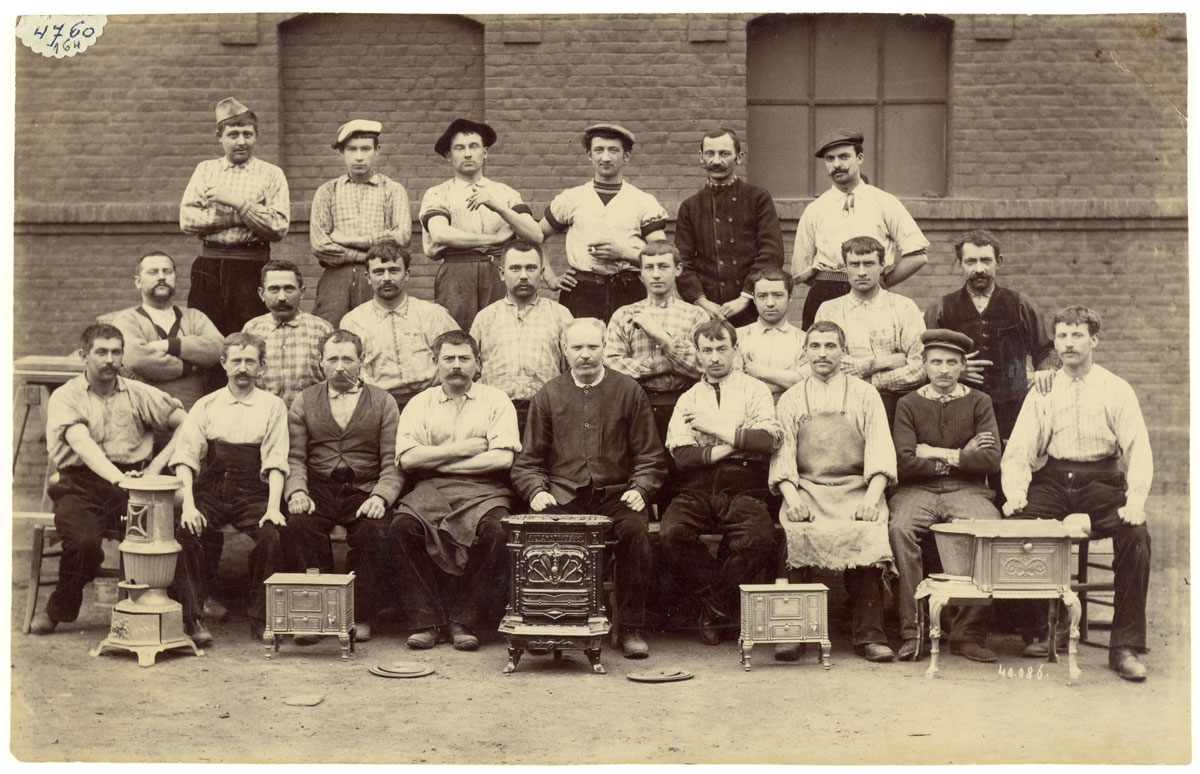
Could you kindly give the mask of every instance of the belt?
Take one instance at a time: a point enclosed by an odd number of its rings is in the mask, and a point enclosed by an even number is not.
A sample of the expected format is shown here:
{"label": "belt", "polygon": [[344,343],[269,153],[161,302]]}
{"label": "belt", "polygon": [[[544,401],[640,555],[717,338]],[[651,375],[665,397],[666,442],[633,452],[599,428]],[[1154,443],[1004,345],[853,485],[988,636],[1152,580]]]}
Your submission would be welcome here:
{"label": "belt", "polygon": [[818,270],[810,281],[836,282],[848,284],[848,279],[845,272],[837,272]]}
{"label": "belt", "polygon": [[202,254],[212,257],[252,260],[261,260],[269,257],[270,249],[270,243],[261,240],[234,244],[225,244],[209,240],[202,240]]}
{"label": "belt", "polygon": [[[85,465],[75,465],[58,469],[60,476],[64,474],[75,476],[80,475],[89,475],[99,478],[101,477]],[[114,466],[123,472],[139,471],[144,469],[148,462],[148,459],[133,463],[125,463],[113,462]]]}
{"label": "belt", "polygon": [[458,252],[449,252],[443,251],[436,259],[446,263],[465,263],[488,262],[493,261],[493,256],[489,254],[474,251]]}
{"label": "belt", "polygon": [[640,281],[638,278],[638,273],[630,270],[620,271],[613,274],[599,274],[594,272],[576,269],[573,276],[578,280],[600,285],[619,282],[625,284],[635,281]]}
{"label": "belt", "polygon": [[1048,472],[1083,473],[1108,473],[1119,472],[1119,457],[1112,457],[1094,461],[1081,461],[1065,460],[1049,457],[1043,469]]}

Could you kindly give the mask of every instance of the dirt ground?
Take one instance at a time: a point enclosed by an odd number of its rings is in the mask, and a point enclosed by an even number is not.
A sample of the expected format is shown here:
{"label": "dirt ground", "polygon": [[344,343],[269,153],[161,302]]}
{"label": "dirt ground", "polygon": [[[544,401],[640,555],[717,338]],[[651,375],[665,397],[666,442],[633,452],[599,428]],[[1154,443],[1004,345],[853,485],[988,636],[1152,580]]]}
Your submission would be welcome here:
{"label": "dirt ground", "polygon": [[[942,676],[926,679],[927,661],[875,665],[853,656],[837,603],[833,604],[833,668],[826,673],[814,659],[793,665],[773,661],[769,645],[756,648],[752,672],[740,669],[735,639],[709,648],[688,631],[652,632],[649,661],[627,661],[605,642],[606,676],[592,674],[580,652],[559,661],[526,655],[514,675],[501,675],[507,652],[499,636],[485,637],[479,653],[458,653],[445,644],[419,654],[405,649],[403,622],[384,623],[347,663],[340,663],[335,637],[301,650],[286,639],[279,654],[267,662],[262,645],[249,639],[244,616],[212,626],[218,641],[200,659],[182,650],[161,657],[154,668],[140,668],[131,653],[90,657],[87,652],[107,634],[107,613],[86,599],[80,619],[46,638],[20,635],[28,553],[15,552],[11,626],[11,754],[22,761],[545,764],[660,763],[896,764],[901,763],[1185,763],[1191,760],[1191,687],[1187,501],[1155,495],[1151,500],[1154,567],[1151,581],[1149,679],[1140,685],[1123,682],[1107,669],[1106,650],[1080,646],[1081,682],[1068,687],[1066,659],[1044,666],[1042,680],[1001,677],[997,665],[976,664],[944,652]],[[437,669],[432,676],[409,680],[375,678],[367,666],[417,660]],[[1020,637],[1003,633],[990,639],[1004,669],[1028,669],[1044,663],[1020,658]],[[679,666],[694,673],[694,679],[665,685],[627,681],[627,673]],[[317,706],[288,706],[284,701],[308,693],[324,697]]]}

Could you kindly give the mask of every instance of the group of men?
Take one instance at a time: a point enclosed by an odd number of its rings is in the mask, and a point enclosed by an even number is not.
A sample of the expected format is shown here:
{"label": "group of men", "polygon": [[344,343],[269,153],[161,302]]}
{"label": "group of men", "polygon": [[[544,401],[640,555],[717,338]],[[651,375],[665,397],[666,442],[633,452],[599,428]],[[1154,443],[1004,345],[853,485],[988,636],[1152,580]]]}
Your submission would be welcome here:
{"label": "group of men", "polygon": [[[212,642],[203,618],[225,612],[213,595],[225,526],[250,534],[251,632],[261,636],[265,611],[262,581],[275,571],[334,567],[327,534],[345,525],[358,593],[358,638],[367,640],[390,578],[412,629],[408,647],[476,649],[478,630],[507,595],[504,516],[521,511],[601,514],[612,518],[617,603],[626,657],[646,657],[646,602],[655,560],[648,530],[652,504],[659,511],[664,564],[694,604],[700,637],[714,646],[738,618],[738,584],[765,580],[776,569],[778,521],[788,570],[843,570],[855,649],[871,662],[914,659],[919,651],[913,591],[923,576],[922,545],[936,522],[962,518],[1061,518],[1086,511],[1093,535],[1114,537],[1117,595],[1110,664],[1125,679],[1142,680],[1149,551],[1144,505],[1153,472],[1145,425],[1130,385],[1093,362],[1101,320],[1085,307],[1067,307],[1047,326],[1030,298],[995,283],[1003,257],[993,234],[973,230],[955,246],[965,285],[921,310],[890,289],[925,264],[928,241],[897,199],[863,181],[863,136],[838,130],[816,148],[834,184],[800,217],[791,272],[784,271],[780,224],[770,194],[737,177],[745,155],[735,131],[717,129],[702,137],[699,156],[708,183],[680,206],[674,243],[666,241],[666,213],[653,197],[623,180],[635,136],[615,123],[589,126],[582,139],[595,176],[555,197],[539,223],[516,191],[482,174],[497,133],[487,124],[458,118],[434,144],[455,176],[425,193],[420,210],[424,255],[439,263],[433,303],[409,296],[409,208],[405,188],[374,170],[381,124],[356,118],[340,127],[333,142],[349,172],[319,188],[312,206],[311,245],[323,268],[313,315],[299,310],[305,281],[294,263],[269,259],[269,244],[287,232],[288,192],[281,170],[253,157],[258,119],[232,97],[216,107],[223,158],[199,164],[181,204],[181,228],[204,237],[186,310],[173,305],[176,266],[165,253],[149,253],[134,268],[142,303],[86,328],[79,346],[86,372],[52,394],[47,438],[60,478],[50,491],[65,552],[60,584],[33,629],[44,634],[77,615],[82,587],[98,568],[99,536],[120,509],[122,476],[172,470],[183,482],[179,537],[184,553],[174,588],[193,639]],[[964,608],[952,628],[952,651],[978,661],[995,661],[979,609]],[[890,649],[883,624],[884,583],[897,574],[901,623],[899,654]],[[565,230],[568,269],[559,277],[543,257],[541,242]],[[801,328],[787,322],[795,282],[809,284]],[[1032,618],[1025,655],[1043,655],[1048,644]],[[203,375],[220,363],[226,385],[205,395]],[[712,532],[724,535],[716,559],[700,538]],[[559,293],[559,303],[538,294],[542,283]],[[781,646],[776,658],[795,659],[799,649]]]}

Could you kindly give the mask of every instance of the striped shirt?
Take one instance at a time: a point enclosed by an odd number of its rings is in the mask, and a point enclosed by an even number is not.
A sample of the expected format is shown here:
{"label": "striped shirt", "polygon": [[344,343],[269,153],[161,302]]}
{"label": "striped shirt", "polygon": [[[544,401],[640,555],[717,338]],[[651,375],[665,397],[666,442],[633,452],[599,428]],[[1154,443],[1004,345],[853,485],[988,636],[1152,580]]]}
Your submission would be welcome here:
{"label": "striped shirt", "polygon": [[860,183],[848,195],[833,186],[805,208],[798,223],[792,261],[792,274],[797,275],[811,269],[830,272],[845,272],[845,267],[841,251],[842,242],[857,236],[872,236],[885,246],[884,267],[892,267],[898,257],[926,252],[930,243],[901,202],[894,196],[866,183]]}
{"label": "striped shirt", "polygon": [[624,181],[615,196],[605,202],[597,191],[593,179],[581,185],[564,190],[555,197],[545,211],[545,220],[558,232],[567,231],[565,247],[569,266],[579,270],[608,275],[621,271],[639,269],[637,265],[624,261],[617,262],[597,261],[588,253],[588,244],[606,240],[629,247],[639,253],[650,234],[665,229],[667,214],[655,197]]}
{"label": "striped shirt", "polygon": [[320,341],[335,329],[325,319],[300,311],[291,321],[279,322],[269,313],[251,319],[244,326],[243,331],[263,338],[266,343],[264,363],[255,385],[280,397],[289,406],[294,397],[305,388],[324,379],[320,366]]}
{"label": "striped shirt", "polygon": [[[805,332],[785,319],[777,326],[766,326],[761,319],[737,329],[738,349],[744,365],[754,363],[766,367],[794,372],[798,377],[808,373],[805,346]],[[787,388],[763,378],[764,383],[768,386],[776,402]]]}
{"label": "striped shirt", "polygon": [[366,182],[355,182],[348,174],[322,184],[315,193],[311,204],[310,243],[313,253],[323,266],[330,267],[366,262],[366,251],[340,245],[332,241],[329,233],[338,230],[348,235],[367,239],[372,246],[381,243],[387,235],[396,243],[407,247],[411,239],[411,213],[408,194],[402,185],[381,174],[373,174]]}
{"label": "striped shirt", "polygon": [[[762,382],[739,371],[733,371],[719,383],[719,401],[713,384],[705,380],[698,382],[681,395],[671,416],[666,435],[665,446],[669,451],[688,446],[714,446],[727,443],[722,438],[696,430],[688,425],[683,418],[684,411],[719,415],[721,422],[728,422],[740,430],[765,430],[772,436],[775,447],[781,442],[783,431],[776,418],[774,402],[766,385]],[[737,448],[731,456],[735,458],[753,458],[758,455]]]}
{"label": "striped shirt", "polygon": [[[686,389],[700,378],[701,372],[691,334],[693,329],[709,319],[708,314],[698,307],[684,301],[675,295],[671,295],[664,304],[649,298],[621,307],[615,311],[608,325],[605,349],[606,365],[637,380],[647,391],[666,392]],[[649,313],[649,318],[663,328],[671,338],[670,346],[662,345],[633,323],[634,317],[644,311]]]}
{"label": "striped shirt", "polygon": [[[840,362],[842,370],[868,381],[880,391],[903,392],[916,388],[926,380],[921,335],[926,329],[923,315],[912,300],[880,288],[870,300],[860,300],[852,293],[824,302],[817,311],[815,321],[829,320],[838,324],[845,332],[847,353]],[[903,352],[906,356],[906,364],[896,369],[879,371],[866,377],[866,367],[871,358]]]}
{"label": "striped shirt", "polygon": [[[180,206],[180,227],[183,232],[226,245],[233,245],[262,240],[281,241],[288,231],[290,215],[290,195],[286,178],[279,167],[257,158],[252,158],[240,166],[222,158],[202,161],[198,164],[185,190]],[[244,203],[237,209],[219,203],[206,201],[203,194],[206,188],[217,185],[228,186]]]}
{"label": "striped shirt", "polygon": [[476,315],[470,333],[479,345],[481,354],[481,382],[502,389],[512,400],[529,400],[548,381],[563,372],[565,365],[561,344],[561,333],[573,320],[570,310],[548,298],[536,297],[530,306],[523,310],[507,297],[488,305]]}
{"label": "striped shirt", "polygon": [[260,446],[260,477],[266,481],[270,470],[279,470],[286,476],[288,472],[289,441],[286,408],[282,400],[267,391],[255,388],[244,398],[237,398],[227,386],[200,398],[192,408],[182,426],[169,465],[173,469],[183,464],[198,473],[206,457],[209,440],[218,440],[232,444],[255,444]]}
{"label": "striped shirt", "polygon": [[1024,401],[1001,462],[1002,486],[1007,500],[1025,500],[1033,472],[1042,468],[1048,456],[1061,460],[1083,462],[1107,459],[1120,454],[1127,467],[1127,507],[1142,512],[1153,479],[1153,463],[1147,430],[1136,394],[1128,383],[1101,366],[1094,364],[1085,376],[1074,379],[1063,370],[1057,371],[1048,396],[1031,389]]}
{"label": "striped shirt", "polygon": [[[532,210],[523,202],[519,193],[505,184],[483,177],[474,183],[469,183],[455,177],[431,188],[424,194],[419,212],[419,219],[422,226],[422,241],[424,254],[435,261],[447,247],[434,241],[428,229],[429,220],[435,216],[444,216],[454,228],[477,234],[494,234],[509,226],[496,212],[483,205],[471,210],[466,201],[476,189],[483,187],[489,188],[497,199],[516,212],[532,215]],[[474,248],[476,252],[498,255],[501,248],[500,244],[487,247]],[[451,248],[457,252],[461,248]]]}
{"label": "striped shirt", "polygon": [[74,425],[82,425],[112,463],[133,464],[148,460],[151,456],[155,431],[168,431],[171,413],[183,407],[179,401],[156,387],[134,380],[118,377],[115,390],[104,398],[93,390],[85,375],[81,374],[67,381],[51,393],[46,410],[46,441],[49,460],[59,470],[85,464],[65,439],[66,431]]}
{"label": "striped shirt", "polygon": [[420,446],[435,446],[477,438],[486,439],[488,451],[501,450],[520,452],[522,447],[518,431],[516,411],[511,401],[501,390],[474,382],[461,402],[457,402],[439,386],[429,388],[417,395],[407,404],[400,417],[395,448],[395,456],[397,467],[403,453]]}
{"label": "striped shirt", "polygon": [[363,340],[364,354],[363,381],[385,390],[413,394],[434,384],[437,373],[432,351],[433,342],[443,332],[460,329],[458,325],[444,308],[437,304],[407,296],[396,309],[390,310],[382,306],[374,299],[358,306],[343,317],[339,327],[356,333]]}

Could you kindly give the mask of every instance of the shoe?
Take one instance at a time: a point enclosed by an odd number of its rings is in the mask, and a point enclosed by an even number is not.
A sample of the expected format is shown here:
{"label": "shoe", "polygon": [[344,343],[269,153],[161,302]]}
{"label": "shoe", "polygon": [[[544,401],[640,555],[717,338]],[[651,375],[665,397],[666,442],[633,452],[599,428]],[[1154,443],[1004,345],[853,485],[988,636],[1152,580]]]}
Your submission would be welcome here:
{"label": "shoe", "polygon": [[355,627],[355,640],[358,642],[366,642],[371,640],[372,636],[372,631],[370,623],[366,622],[356,622]]}
{"label": "shoe", "polygon": [[874,663],[885,663],[892,662],[895,658],[895,654],[888,645],[879,643],[868,643],[864,645],[856,646],[856,650],[868,661]]}
{"label": "shoe", "polygon": [[250,621],[250,635],[252,639],[262,641],[265,629],[265,619],[251,618]]}
{"label": "shoe", "polygon": [[998,660],[996,654],[981,643],[968,641],[960,642],[951,641],[950,648],[951,653],[963,656],[970,660],[983,663],[993,663]]}
{"label": "shoe", "polygon": [[31,624],[31,633],[38,635],[44,635],[52,633],[56,630],[57,622],[50,618],[48,614],[44,611],[36,614]]}
{"label": "shoe", "polygon": [[701,601],[698,623],[698,630],[701,641],[710,646],[715,646],[720,643],[722,631],[719,621],[723,616],[716,610],[708,600]]}
{"label": "shoe", "polygon": [[310,646],[319,642],[320,637],[316,635],[304,634],[298,634],[293,637],[294,644],[298,646]]}
{"label": "shoe", "polygon": [[190,635],[194,644],[198,647],[203,648],[211,646],[214,641],[214,637],[204,624],[203,620],[198,618],[193,620],[190,627]]}
{"label": "shoe", "polygon": [[479,641],[477,636],[467,627],[456,622],[450,622],[450,629],[453,649],[462,651],[476,651],[479,646]]}
{"label": "shoe", "polygon": [[649,647],[638,630],[629,630],[622,638],[622,647],[624,657],[628,659],[643,659],[649,656]]}
{"label": "shoe", "polygon": [[1109,666],[1123,679],[1138,682],[1144,681],[1146,677],[1146,666],[1140,662],[1137,654],[1130,648],[1117,647],[1109,651]]}
{"label": "shoe", "polygon": [[[1035,639],[1025,644],[1022,652],[1022,656],[1028,658],[1046,658],[1049,654],[1047,642],[1047,638],[1043,636]],[[1066,628],[1057,632],[1057,645],[1056,652],[1063,653],[1067,652],[1069,637],[1069,632]]]}
{"label": "shoe", "polygon": [[781,643],[776,645],[774,653],[774,659],[781,661],[794,662],[799,660],[802,652],[803,643]]}
{"label": "shoe", "polygon": [[440,642],[445,642],[445,637],[440,627],[432,627],[413,632],[406,640],[406,644],[408,648],[418,650],[430,649]]}
{"label": "shoe", "polygon": [[229,615],[227,608],[220,602],[214,598],[210,597],[205,600],[202,608],[204,617],[222,622],[226,621]]}
{"label": "shoe", "polygon": [[904,640],[896,656],[897,660],[902,661],[916,661],[919,648],[919,639],[914,638]]}

